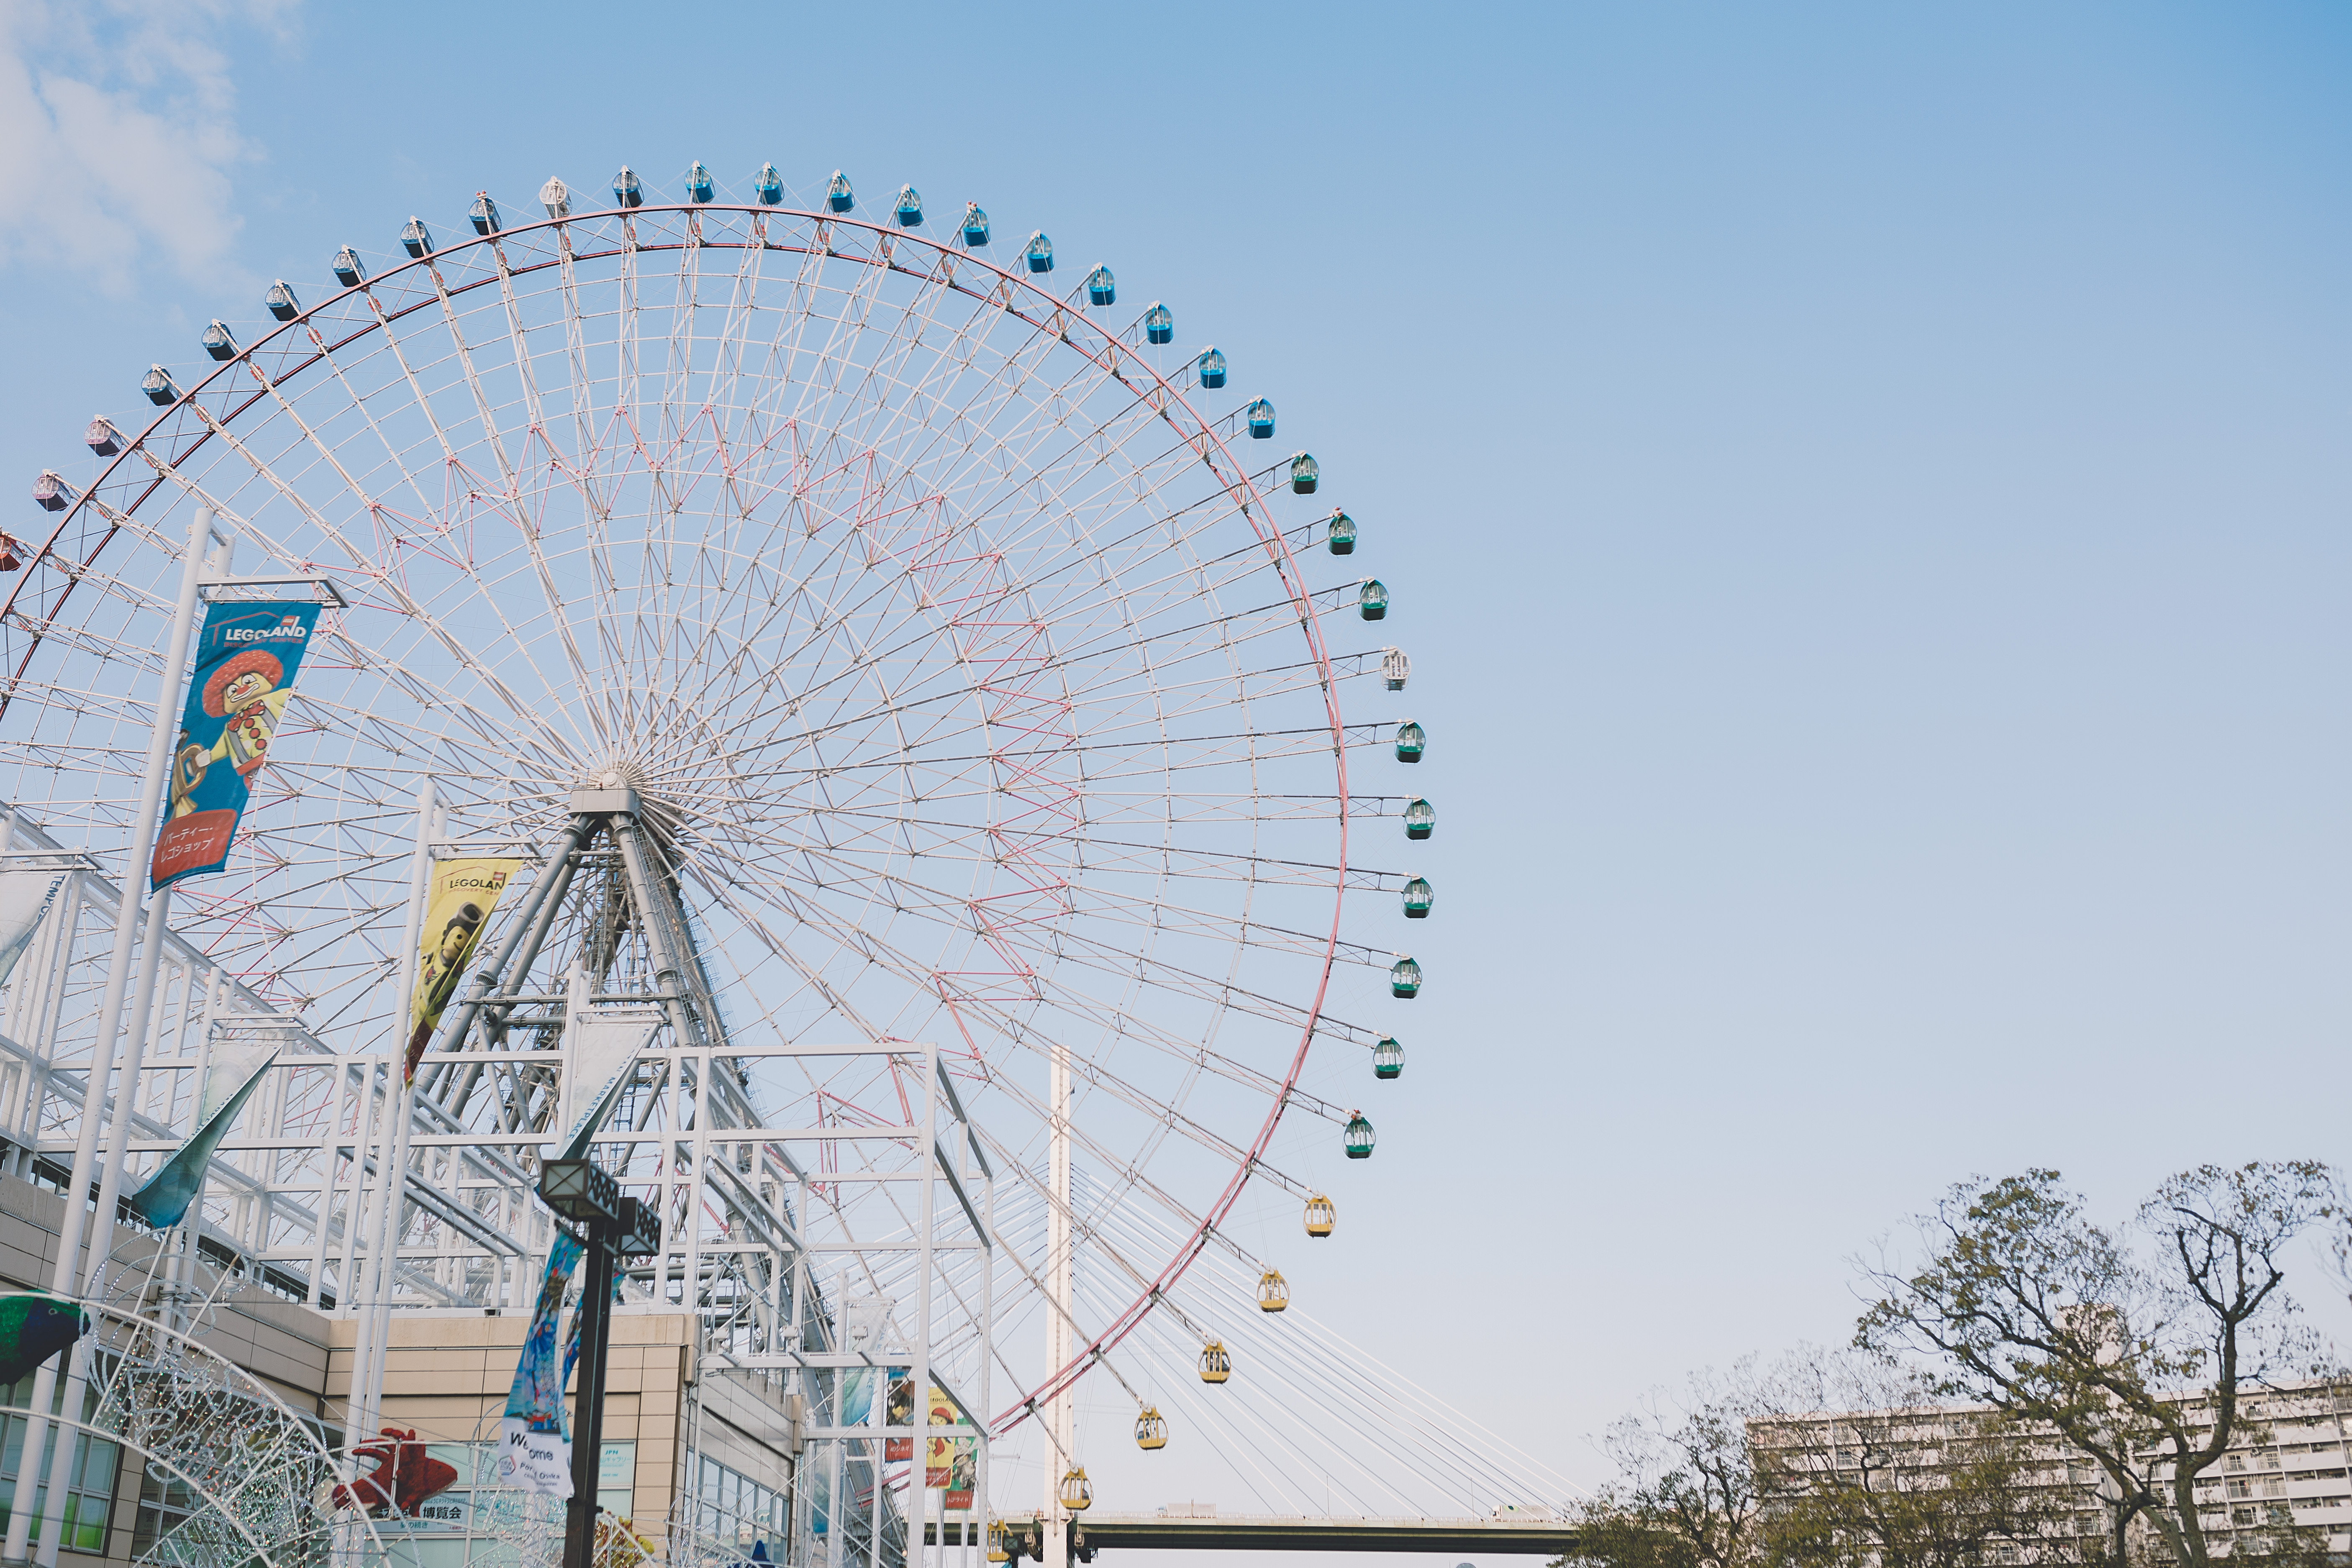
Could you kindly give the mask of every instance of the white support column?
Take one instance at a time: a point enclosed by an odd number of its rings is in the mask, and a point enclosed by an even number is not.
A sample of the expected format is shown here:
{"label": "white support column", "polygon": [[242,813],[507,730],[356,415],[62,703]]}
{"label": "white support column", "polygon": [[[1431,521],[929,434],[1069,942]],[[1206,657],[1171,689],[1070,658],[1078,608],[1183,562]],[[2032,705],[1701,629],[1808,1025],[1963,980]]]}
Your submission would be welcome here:
{"label": "white support column", "polygon": [[350,1407],[356,1413],[345,1440],[349,1446],[373,1437],[379,1427],[393,1291],[396,1279],[405,1170],[414,1120],[414,1093],[403,1081],[408,1033],[408,1007],[413,989],[430,873],[430,847],[439,816],[435,784],[429,777],[419,785],[407,905],[398,960],[385,1062],[385,1120],[377,1175],[378,1197],[365,1273],[368,1290],[361,1309],[355,1345]]}
{"label": "white support column", "polygon": [[[192,634],[214,522],[211,509],[200,507],[191,526],[178,599],[155,704],[146,768],[126,847],[113,946],[86,1081],[84,1111],[52,1287],[60,1295],[75,1295],[82,1279],[79,1261],[109,1078],[114,1066],[139,921],[138,884],[148,876]],[[0,1555],[17,1563],[27,1556],[40,1454],[48,1428],[47,1416],[58,1385],[54,1361],[37,1373],[6,1538]],[[56,1563],[65,1492],[74,1448],[69,1430],[61,1428],[47,1498],[40,1562],[47,1568]],[[62,1357],[72,1364],[68,1419],[79,1419],[86,1347],[79,1343]],[[127,1108],[135,1092],[128,1074],[115,1098]],[[99,1219],[110,1234],[111,1207],[101,1207]],[[94,1262],[104,1262],[102,1243],[93,1250]]]}
{"label": "white support column", "polygon": [[[908,1496],[921,1501],[912,1526],[909,1557],[923,1562],[923,1532],[930,1514],[928,1462],[930,1408],[929,1391],[936,1188],[940,1174],[938,1168],[937,1115],[939,1060],[937,1046],[926,1045],[923,1059],[925,1098],[920,1164],[924,1174],[918,1200],[918,1223],[919,1230],[915,1357],[911,1369],[915,1438],[912,1446]],[[939,1517],[941,1542],[939,1560],[944,1563],[945,1510],[943,1493]]]}
{"label": "white support column", "polygon": [[[1047,1374],[1056,1373],[1070,1360],[1074,1348],[1070,1329],[1072,1302],[1070,1121],[1070,1070],[1066,1046],[1056,1040],[1052,1051],[1050,1088],[1051,1106],[1047,1280]],[[1050,1447],[1043,1460],[1046,1540],[1043,1542],[1045,1568],[1066,1568],[1067,1515],[1059,1500],[1063,1470],[1074,1461],[1074,1411],[1067,1389],[1048,1400],[1047,1421]]]}

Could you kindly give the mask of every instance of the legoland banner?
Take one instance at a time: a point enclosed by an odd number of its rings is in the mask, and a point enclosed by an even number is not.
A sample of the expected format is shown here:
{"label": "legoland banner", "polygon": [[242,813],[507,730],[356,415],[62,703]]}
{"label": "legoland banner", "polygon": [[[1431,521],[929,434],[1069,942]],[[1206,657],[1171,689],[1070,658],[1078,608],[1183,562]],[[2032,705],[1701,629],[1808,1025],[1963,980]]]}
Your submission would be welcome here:
{"label": "legoland banner", "polygon": [[224,870],[247,800],[264,766],[321,607],[316,602],[215,602],[207,610],[172,764],[167,817],[157,838],[151,867],[151,886],[161,889],[186,877]]}
{"label": "legoland banner", "polygon": [[417,1066],[483,935],[499,898],[522,862],[517,858],[480,858],[434,862],[422,930],[416,983],[410,1007],[410,1036],[405,1049],[404,1083],[413,1082]]}

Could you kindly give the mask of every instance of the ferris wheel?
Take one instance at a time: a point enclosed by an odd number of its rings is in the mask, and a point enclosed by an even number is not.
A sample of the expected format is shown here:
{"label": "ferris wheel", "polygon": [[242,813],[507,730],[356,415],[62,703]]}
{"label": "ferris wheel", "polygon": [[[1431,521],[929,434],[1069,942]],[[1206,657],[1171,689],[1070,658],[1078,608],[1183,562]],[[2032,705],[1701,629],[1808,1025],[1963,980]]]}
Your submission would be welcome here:
{"label": "ferris wheel", "polygon": [[[241,575],[331,575],[347,601],[324,612],[224,873],[181,886],[172,925],[238,983],[337,1051],[373,1051],[390,1034],[418,786],[431,781],[451,840],[545,844],[582,790],[628,790],[705,988],[732,1040],[934,1041],[1013,1182],[1051,1214],[1059,1257],[1099,1251],[1098,1307],[1074,1317],[1062,1287],[1051,1353],[1003,1408],[1007,1427],[1105,1364],[1153,1312],[1183,1312],[1179,1284],[1252,1180],[1288,1189],[1312,1239],[1344,1230],[1344,1161],[1372,1153],[1375,1083],[1401,1071],[1429,882],[1406,871],[1434,815],[1411,785],[1427,737],[1402,699],[1411,667],[1385,633],[1391,590],[1359,568],[1377,553],[1306,453],[1279,441],[1269,390],[1165,303],[1137,305],[1107,266],[1071,266],[1045,231],[1003,235],[976,203],[933,208],[909,185],[874,206],[839,173],[801,201],[767,165],[731,200],[698,163],[665,193],[625,168],[593,201],[551,179],[527,213],[479,195],[454,235],[412,217],[383,253],[347,246],[320,281],[277,282],[247,321],[212,321],[191,364],[146,373],[152,423],[95,420],[89,468],[43,475],[44,528],[15,532],[0,629],[0,792],[62,844],[105,859],[125,840],[191,519],[206,511]],[[583,873],[551,904],[548,965],[645,966],[610,891]],[[814,1086],[841,1115],[895,1092],[880,1076]],[[1193,1296],[1186,1333],[1214,1341],[1216,1303]],[[1247,1313],[1274,1309],[1283,1283],[1271,1265]],[[1274,1134],[1302,1118],[1324,1127],[1307,1145]],[[1051,1299],[1052,1266],[1013,1286]]]}

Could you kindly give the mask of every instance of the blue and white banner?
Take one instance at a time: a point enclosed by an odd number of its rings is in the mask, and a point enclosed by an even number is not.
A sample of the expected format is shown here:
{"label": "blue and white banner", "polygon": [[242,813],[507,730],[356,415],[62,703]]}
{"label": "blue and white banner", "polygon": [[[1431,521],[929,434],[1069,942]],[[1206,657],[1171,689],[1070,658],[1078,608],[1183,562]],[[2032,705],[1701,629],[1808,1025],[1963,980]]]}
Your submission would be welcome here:
{"label": "blue and white banner", "polygon": [[568,1370],[558,1349],[558,1324],[563,1299],[584,1249],[577,1239],[559,1231],[551,1249],[545,1276],[519,1362],[502,1420],[502,1447],[497,1472],[501,1481],[532,1492],[562,1498],[572,1496],[572,1446],[563,1393]]}
{"label": "blue and white banner", "polygon": [[263,769],[321,608],[317,602],[222,601],[209,606],[172,761],[167,816],[157,837],[151,869],[152,885],[158,890],[186,877],[221,872],[250,793]]}

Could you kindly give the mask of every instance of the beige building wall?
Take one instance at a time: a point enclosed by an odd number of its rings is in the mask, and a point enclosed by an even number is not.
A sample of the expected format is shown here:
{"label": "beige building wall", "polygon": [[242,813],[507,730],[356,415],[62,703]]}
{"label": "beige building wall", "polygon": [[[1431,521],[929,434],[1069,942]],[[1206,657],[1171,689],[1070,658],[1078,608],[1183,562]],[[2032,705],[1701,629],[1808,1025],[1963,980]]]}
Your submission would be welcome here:
{"label": "beige building wall", "polygon": [[[494,1442],[529,1323],[527,1315],[463,1316],[403,1312],[393,1315],[386,1355],[381,1426],[413,1431],[427,1442]],[[645,1522],[665,1521],[684,1478],[686,1429],[683,1418],[694,1372],[689,1321],[684,1314],[623,1312],[613,1322],[603,1435],[605,1441],[635,1445],[633,1518]],[[331,1337],[324,1382],[325,1403],[339,1422],[348,1406],[357,1325],[352,1318],[320,1318]]]}
{"label": "beige building wall", "polygon": [[[797,1435],[784,1397],[763,1378],[727,1371],[701,1382],[688,1316],[623,1307],[613,1319],[604,1438],[635,1446],[628,1509],[640,1528],[659,1530],[685,1487],[691,1449],[779,1491],[787,1490]],[[381,1425],[414,1430],[429,1442],[494,1442],[529,1321],[527,1311],[501,1314],[403,1312],[392,1315]],[[287,1405],[340,1433],[346,1422],[357,1324],[353,1318],[318,1312],[241,1279],[226,1281],[206,1268],[196,1284],[215,1300],[199,1338],[212,1350],[268,1384]],[[59,1193],[0,1173],[0,1290],[48,1289],[66,1212]],[[62,1552],[61,1568],[129,1563],[144,1475],[136,1452],[122,1450],[104,1552]],[[117,1257],[133,1263],[152,1256],[154,1239],[128,1228],[116,1232]]]}

